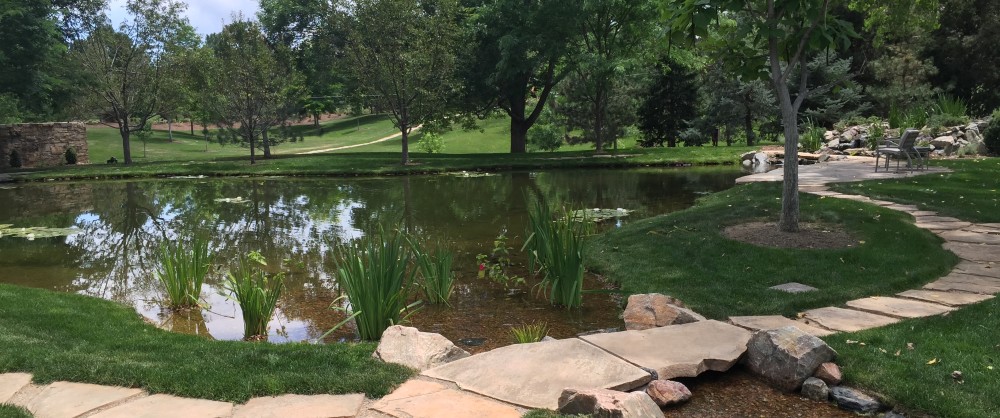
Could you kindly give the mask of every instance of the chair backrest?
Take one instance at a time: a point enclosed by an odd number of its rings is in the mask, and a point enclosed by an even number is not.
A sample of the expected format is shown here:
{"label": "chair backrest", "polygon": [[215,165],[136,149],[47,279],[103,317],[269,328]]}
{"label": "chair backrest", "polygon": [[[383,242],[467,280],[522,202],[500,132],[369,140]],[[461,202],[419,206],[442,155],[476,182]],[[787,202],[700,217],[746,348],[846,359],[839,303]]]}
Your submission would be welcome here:
{"label": "chair backrest", "polygon": [[911,150],[915,147],[917,138],[919,137],[920,131],[915,129],[907,129],[900,138],[899,145],[899,149],[904,151]]}

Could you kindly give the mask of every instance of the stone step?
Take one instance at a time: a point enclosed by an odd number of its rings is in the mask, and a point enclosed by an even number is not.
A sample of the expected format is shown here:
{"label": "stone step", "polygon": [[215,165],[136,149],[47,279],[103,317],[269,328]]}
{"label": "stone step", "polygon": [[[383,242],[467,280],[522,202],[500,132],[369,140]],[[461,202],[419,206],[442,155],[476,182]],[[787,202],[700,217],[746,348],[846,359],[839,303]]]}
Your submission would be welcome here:
{"label": "stone step", "polygon": [[991,295],[1000,293],[1000,279],[954,272],[936,281],[924,286],[924,289],[944,291],[956,290],[966,292]]}
{"label": "stone step", "polygon": [[7,373],[3,374],[0,374],[0,404],[7,403],[12,399],[15,394],[23,388],[31,383],[32,375],[24,373]]}
{"label": "stone step", "polygon": [[954,308],[940,304],[904,299],[889,297],[879,297],[877,296],[849,301],[845,304],[851,308],[871,313],[899,318],[916,318],[937,315],[954,310]]}
{"label": "stone step", "polygon": [[944,244],[944,248],[954,253],[961,258],[965,260],[980,262],[995,262],[1000,260],[1000,245],[975,244],[965,243],[948,242]]}
{"label": "stone step", "polygon": [[472,417],[493,418],[519,418],[522,414],[513,407],[499,402],[448,388],[438,383],[418,380],[410,380],[393,392],[372,405],[371,409],[394,417],[403,418]]}
{"label": "stone step", "polygon": [[919,210],[918,211],[914,211],[910,213],[910,215],[915,217],[930,216],[938,216],[938,213],[933,211]]}
{"label": "stone step", "polygon": [[558,399],[564,389],[570,387],[597,388],[624,390],[634,389],[650,381],[651,377],[649,373],[583,340],[573,338],[568,339],[527,344],[515,344],[458,360],[423,372],[424,376],[456,383],[462,389],[520,406],[556,410],[558,406]]}
{"label": "stone step", "polygon": [[91,416],[88,418],[165,418],[174,417],[197,418],[207,418],[228,417],[233,413],[233,404],[208,400],[183,398],[167,395],[153,395],[122,404]]}
{"label": "stone step", "polygon": [[[916,221],[919,223],[949,223],[966,222],[957,218],[943,216],[931,215],[929,216],[916,216]],[[969,224],[971,225],[971,221]]]}
{"label": "stone step", "polygon": [[895,318],[850,309],[846,309],[834,307],[826,307],[807,311],[801,314],[801,318],[809,325],[815,325],[836,331],[847,332],[852,332],[889,325],[900,321]]}
{"label": "stone step", "polygon": [[992,234],[997,235],[995,234],[1000,234],[1000,227],[992,227],[981,224],[974,224],[971,226],[962,230],[972,232],[979,233]]}
{"label": "stone step", "polygon": [[237,407],[233,415],[234,418],[278,418],[285,417],[308,418],[352,418],[357,415],[365,399],[364,394],[330,395],[303,395],[288,394],[275,397],[261,397],[253,398],[244,405]]}
{"label": "stone step", "polygon": [[751,333],[743,328],[713,320],[707,320],[685,324],[661,327],[638,331],[628,331],[584,336],[580,338],[598,347],[641,367],[657,371],[658,379],[671,379],[679,377],[694,377],[707,370],[726,371],[734,364],[746,350]]}
{"label": "stone step", "polygon": [[40,393],[23,403],[17,405],[25,408],[37,418],[61,418],[76,417],[95,410],[141,396],[143,391],[136,389],[67,382],[55,382],[41,389]]}
{"label": "stone step", "polygon": [[825,329],[816,327],[778,315],[770,315],[768,316],[744,316],[730,317],[728,321],[734,325],[753,331],[777,329],[789,326],[793,326],[808,334],[818,337],[822,337],[833,334],[835,332]]}
{"label": "stone step", "polygon": [[968,222],[936,222],[922,221],[918,217],[915,225],[917,227],[934,231],[955,230],[959,230],[971,226],[972,224]]}
{"label": "stone step", "polygon": [[938,234],[947,241],[977,244],[985,244],[1000,245],[1000,235],[987,233],[970,232],[963,230],[953,230]]}
{"label": "stone step", "polygon": [[893,205],[885,206],[889,209],[909,213],[917,212],[920,209],[914,205],[894,204]]}
{"label": "stone step", "polygon": [[962,292],[953,292],[929,290],[910,290],[898,293],[898,296],[912,299],[925,301],[954,306],[959,306],[977,303],[993,298],[993,296]]}
{"label": "stone step", "polygon": [[1000,265],[993,263],[989,263],[965,261],[962,261],[956,265],[954,271],[956,272],[989,277],[1000,278]]}

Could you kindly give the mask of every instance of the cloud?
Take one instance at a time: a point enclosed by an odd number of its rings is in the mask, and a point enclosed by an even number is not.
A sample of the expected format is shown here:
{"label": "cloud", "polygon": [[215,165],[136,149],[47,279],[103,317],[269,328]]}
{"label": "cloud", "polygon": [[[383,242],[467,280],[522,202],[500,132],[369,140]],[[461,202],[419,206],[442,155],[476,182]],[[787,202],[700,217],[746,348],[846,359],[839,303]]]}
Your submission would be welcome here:
{"label": "cloud", "polygon": [[[254,18],[259,8],[257,0],[190,0],[185,14],[191,24],[199,34],[204,35],[219,32],[226,22],[231,22],[233,13],[241,13],[248,18]],[[125,5],[126,0],[110,0],[108,14],[115,27],[126,18]]]}

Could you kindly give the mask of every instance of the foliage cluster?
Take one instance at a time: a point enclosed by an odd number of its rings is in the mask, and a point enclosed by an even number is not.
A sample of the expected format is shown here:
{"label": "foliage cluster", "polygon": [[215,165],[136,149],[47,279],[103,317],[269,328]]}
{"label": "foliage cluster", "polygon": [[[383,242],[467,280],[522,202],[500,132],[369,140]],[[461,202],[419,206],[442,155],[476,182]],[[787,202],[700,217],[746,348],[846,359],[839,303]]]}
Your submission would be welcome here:
{"label": "foliage cluster", "polygon": [[547,293],[551,303],[571,308],[579,307],[582,303],[584,274],[585,270],[583,260],[584,240],[592,231],[592,224],[589,219],[580,219],[572,217],[568,210],[558,216],[554,216],[549,206],[542,202],[535,201],[529,212],[528,236],[522,249],[528,252],[529,270],[534,270],[536,265],[543,274],[540,290]]}
{"label": "foliage cluster", "polygon": [[284,274],[269,275],[263,270],[267,265],[262,255],[258,252],[252,252],[239,260],[237,266],[228,273],[226,288],[233,296],[239,305],[244,323],[244,338],[248,340],[262,340],[267,338],[268,325],[276,309],[278,300],[284,289]]}
{"label": "foliage cluster", "polygon": [[513,338],[516,343],[521,344],[539,342],[548,335],[548,325],[542,321],[534,323],[511,327],[510,331]]}
{"label": "foliage cluster", "polygon": [[984,138],[984,142],[990,152],[994,155],[1000,156],[1000,108],[999,108],[993,112],[990,121],[983,133]]}

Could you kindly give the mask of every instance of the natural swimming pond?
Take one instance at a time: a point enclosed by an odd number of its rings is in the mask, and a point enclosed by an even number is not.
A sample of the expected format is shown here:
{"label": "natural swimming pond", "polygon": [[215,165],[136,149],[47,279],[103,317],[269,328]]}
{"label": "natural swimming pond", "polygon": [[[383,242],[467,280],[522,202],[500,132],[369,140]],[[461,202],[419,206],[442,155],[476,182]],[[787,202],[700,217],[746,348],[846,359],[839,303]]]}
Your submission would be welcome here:
{"label": "natural swimming pond", "polygon": [[[0,187],[0,223],[21,227],[79,228],[73,236],[32,238],[0,235],[0,282],[97,296],[127,304],[165,328],[220,339],[241,339],[244,331],[239,309],[222,288],[222,271],[212,274],[201,293],[207,307],[187,315],[171,315],[160,307],[161,292],[154,277],[161,243],[198,236],[209,241],[218,267],[224,270],[240,255],[257,249],[267,258],[271,270],[286,273],[286,289],[270,326],[270,342],[313,340],[345,318],[345,314],[328,308],[339,295],[331,247],[361,236],[381,224],[388,229],[397,225],[454,251],[458,282],[449,308],[425,306],[409,318],[412,326],[442,334],[453,341],[486,339],[481,346],[462,348],[479,351],[510,343],[509,327],[539,321],[548,323],[550,336],[561,338],[596,329],[621,326],[619,302],[612,293],[586,294],[582,310],[554,308],[532,288],[539,280],[529,277],[526,285],[511,289],[477,277],[476,255],[491,252],[497,234],[506,229],[514,263],[526,262],[520,250],[527,222],[527,197],[575,208],[623,208],[635,211],[625,217],[610,219],[600,227],[609,228],[646,217],[687,208],[698,196],[731,187],[741,171],[732,167],[710,168],[602,170],[576,170],[372,178],[268,178],[196,179],[26,184]],[[354,330],[347,326],[328,336],[328,342],[353,338]],[[584,285],[588,290],[612,288],[592,274]],[[523,267],[515,274],[529,275]]]}

